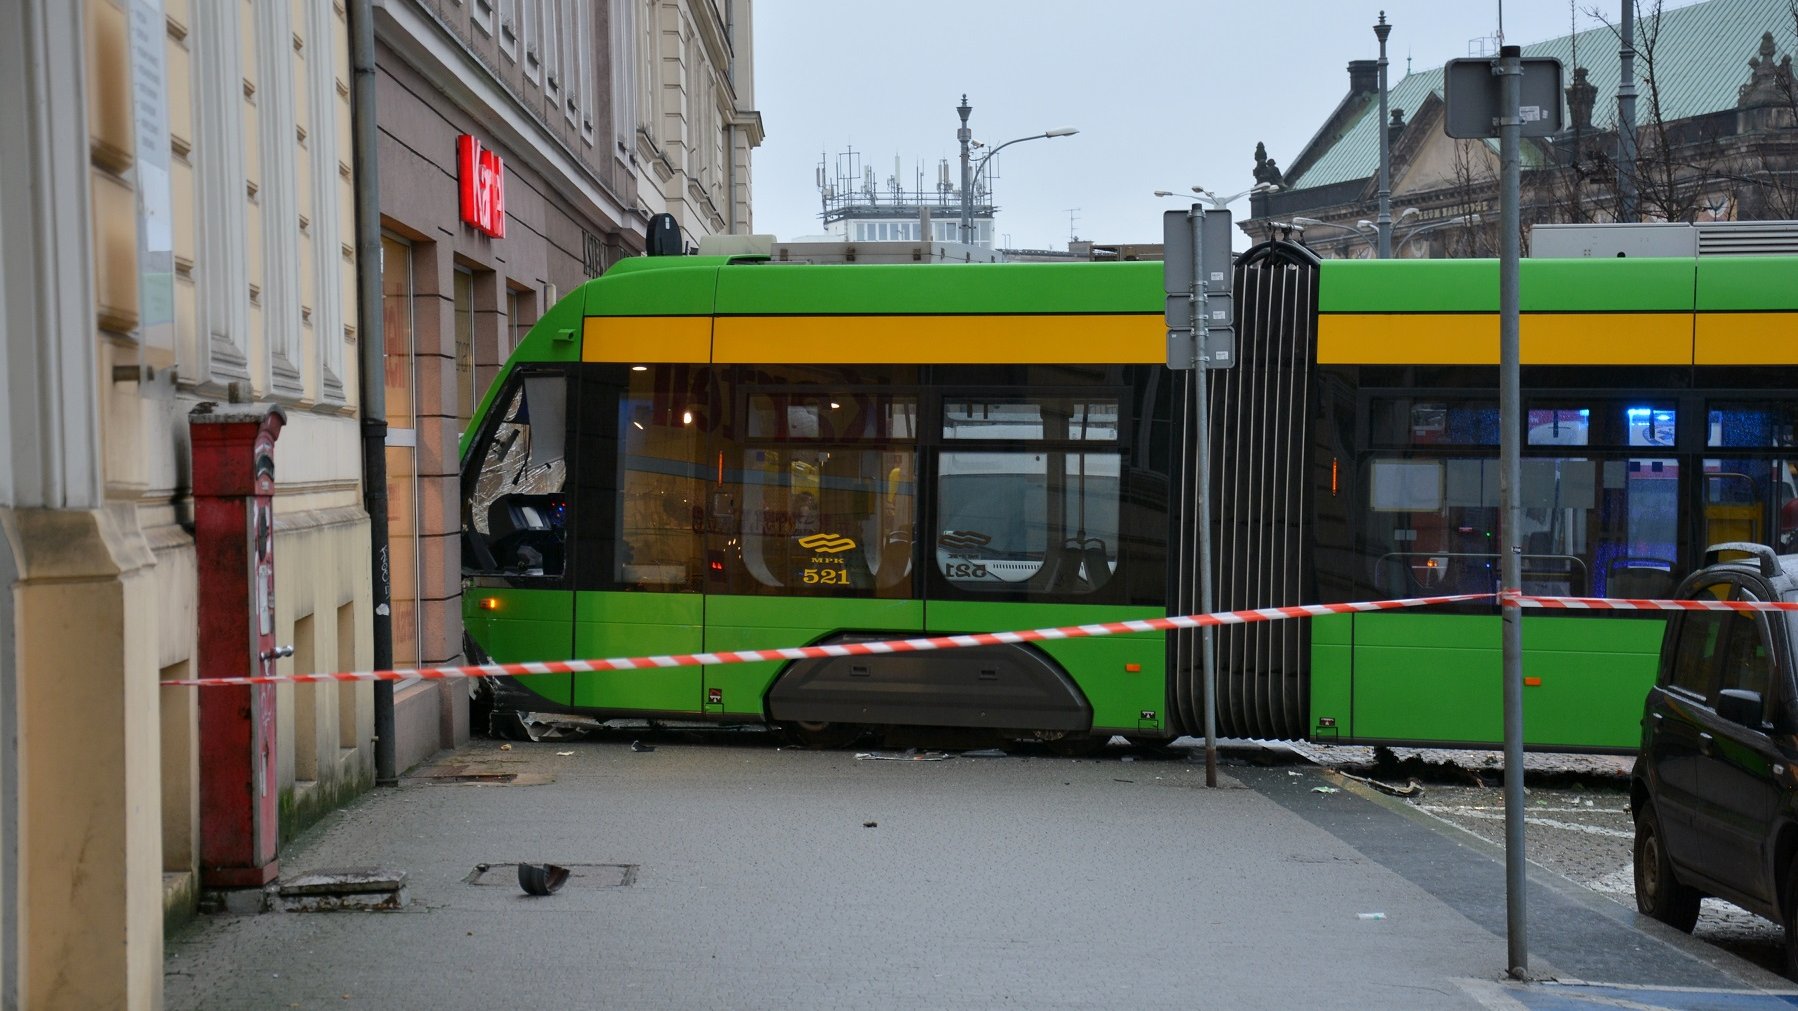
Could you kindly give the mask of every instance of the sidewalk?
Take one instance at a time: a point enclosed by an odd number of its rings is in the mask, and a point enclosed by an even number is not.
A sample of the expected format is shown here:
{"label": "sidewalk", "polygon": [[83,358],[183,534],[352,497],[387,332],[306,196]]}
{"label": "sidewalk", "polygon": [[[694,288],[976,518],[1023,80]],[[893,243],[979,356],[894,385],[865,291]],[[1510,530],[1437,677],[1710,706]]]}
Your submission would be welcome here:
{"label": "sidewalk", "polygon": [[[1326,778],[1308,765],[1264,767],[1226,753],[1220,789],[1205,789],[1202,762],[1112,753],[1098,760],[1023,756],[916,761],[859,761],[854,753],[775,749],[760,734],[715,735],[703,744],[671,734],[636,752],[627,738],[511,745],[480,741],[331,816],[283,855],[283,878],[317,868],[371,866],[407,871],[410,902],[399,912],[279,913],[205,918],[168,941],[167,1006],[174,1008],[601,1006],[606,1007],[1091,1007],[1176,1002],[1207,1007],[1507,1007],[1656,1006],[1647,990],[1625,999],[1590,989],[1506,983],[1503,860],[1372,794],[1313,792]],[[1539,977],[1734,992],[1705,1005],[1688,989],[1673,1006],[1784,1007],[1785,981],[1544,872],[1531,879],[1531,970]],[[545,860],[576,867],[571,882],[551,897],[524,896],[501,864]]]}

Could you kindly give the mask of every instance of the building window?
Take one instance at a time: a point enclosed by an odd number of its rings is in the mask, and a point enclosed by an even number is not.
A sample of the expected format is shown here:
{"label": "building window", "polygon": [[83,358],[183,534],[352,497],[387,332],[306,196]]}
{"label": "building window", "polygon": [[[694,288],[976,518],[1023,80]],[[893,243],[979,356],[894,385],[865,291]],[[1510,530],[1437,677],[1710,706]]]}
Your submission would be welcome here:
{"label": "building window", "polygon": [[414,404],[414,291],[411,245],[393,235],[382,236],[383,319],[385,394],[388,427],[386,450],[391,586],[393,655],[395,667],[417,667],[421,653],[418,489],[417,484],[417,426]]}
{"label": "building window", "polygon": [[610,107],[612,112],[615,140],[622,152],[633,148],[632,133],[638,109],[637,91],[639,54],[636,29],[637,17],[636,0],[610,0],[611,57],[612,93]]}
{"label": "building window", "polygon": [[478,392],[475,387],[474,336],[474,277],[471,270],[456,266],[453,279],[453,303],[458,432],[462,431],[473,412]]}
{"label": "building window", "polygon": [[545,91],[552,96],[560,96],[562,67],[560,59],[563,42],[559,13],[561,7],[567,0],[540,0],[539,14],[542,34],[541,53],[543,64],[543,78]]}
{"label": "building window", "polygon": [[543,58],[541,24],[541,9],[546,0],[520,0],[518,20],[525,75],[528,81],[536,83],[540,80]]}
{"label": "building window", "polygon": [[499,49],[504,56],[513,61],[517,59],[520,24],[520,0],[502,0],[498,18],[498,29]]}
{"label": "building window", "polygon": [[652,143],[657,143],[660,134],[659,112],[662,106],[662,97],[658,85],[660,81],[662,57],[659,34],[657,30],[657,0],[636,0],[640,3],[639,34],[641,45],[637,55],[641,86],[638,97],[639,107],[638,122]]}
{"label": "building window", "polygon": [[500,351],[501,362],[520,346],[534,321],[532,309],[533,296],[529,290],[515,288],[507,288],[507,298],[508,342]]}

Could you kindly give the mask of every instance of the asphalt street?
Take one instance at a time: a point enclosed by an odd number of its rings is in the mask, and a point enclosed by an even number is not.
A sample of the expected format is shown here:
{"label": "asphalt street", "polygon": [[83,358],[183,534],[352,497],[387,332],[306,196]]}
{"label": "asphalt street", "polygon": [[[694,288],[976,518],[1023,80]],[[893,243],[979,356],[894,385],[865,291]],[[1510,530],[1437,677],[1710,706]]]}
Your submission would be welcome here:
{"label": "asphalt street", "polygon": [[[1529,984],[1507,980],[1503,854],[1435,814],[1315,765],[1272,758],[1263,750],[1226,751],[1220,788],[1210,789],[1190,751],[1162,759],[1116,746],[1099,758],[933,756],[778,748],[763,733],[645,736],[645,751],[621,736],[507,745],[480,740],[331,815],[282,854],[284,880],[306,870],[358,867],[405,871],[408,898],[398,911],[204,916],[168,940],[165,999],[171,1008],[487,1008],[518,1003],[629,1008],[1106,1007],[1154,1002],[1206,1007],[1372,1006],[1433,1008],[1790,1006],[1790,984],[1726,950],[1640,919],[1631,908],[1546,865],[1531,869]],[[549,897],[524,895],[510,865],[539,860],[572,867],[570,883]]]}

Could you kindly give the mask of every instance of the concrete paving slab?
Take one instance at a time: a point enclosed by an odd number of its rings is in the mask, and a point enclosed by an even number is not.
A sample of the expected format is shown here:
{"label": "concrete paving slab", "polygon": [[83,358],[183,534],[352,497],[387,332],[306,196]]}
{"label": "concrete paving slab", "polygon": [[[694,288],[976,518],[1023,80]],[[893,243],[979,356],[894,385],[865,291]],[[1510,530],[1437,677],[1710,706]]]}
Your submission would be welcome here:
{"label": "concrete paving slab", "polygon": [[[619,1007],[1093,1007],[1152,1001],[1225,1007],[1317,1006],[1488,1007],[1504,972],[1502,865],[1489,853],[1357,793],[1315,794],[1322,772],[1226,761],[1220,789],[1206,789],[1200,762],[1018,756],[926,762],[857,761],[851,753],[777,749],[748,735],[708,744],[663,737],[654,752],[633,752],[625,742],[475,743],[452,757],[466,780],[419,775],[334,813],[282,855],[289,868],[370,865],[406,870],[412,903],[399,912],[208,917],[170,939],[166,963],[168,1007],[488,1007],[517,1004]],[[1765,973],[1689,954],[1672,938],[1534,884],[1540,898],[1543,964],[1579,978],[1767,992]],[[636,867],[630,883],[532,897],[512,889],[465,883],[476,865],[510,860]],[[508,785],[479,777],[487,768],[522,773]]]}

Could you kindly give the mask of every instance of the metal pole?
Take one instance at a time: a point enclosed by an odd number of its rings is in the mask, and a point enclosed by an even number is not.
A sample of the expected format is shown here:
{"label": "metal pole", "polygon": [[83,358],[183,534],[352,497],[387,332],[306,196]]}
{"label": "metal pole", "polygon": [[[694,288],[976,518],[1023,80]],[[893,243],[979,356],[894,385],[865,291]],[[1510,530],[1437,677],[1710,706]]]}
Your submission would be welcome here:
{"label": "metal pole", "polygon": [[[352,157],[354,161],[358,315],[359,392],[362,420],[364,499],[370,525],[372,572],[372,624],[374,669],[392,669],[391,569],[387,500],[385,383],[382,272],[374,31],[371,0],[352,0],[350,7],[352,78]],[[393,684],[383,681],[373,685],[376,784],[397,787],[397,760]]]}
{"label": "metal pole", "polygon": [[1382,10],[1373,29],[1379,42],[1378,70],[1379,108],[1379,150],[1377,230],[1378,238],[1378,258],[1391,258],[1392,218],[1390,208],[1390,141],[1388,123],[1388,63],[1386,45],[1391,29]]}
{"label": "metal pole", "polygon": [[1620,29],[1620,81],[1618,93],[1619,129],[1617,166],[1619,217],[1620,222],[1634,222],[1638,220],[1638,197],[1635,177],[1636,145],[1635,129],[1637,93],[1634,72],[1633,26],[1635,19],[1635,0],[1621,0]]}
{"label": "metal pole", "polygon": [[1499,132],[1501,160],[1500,379],[1501,433],[1500,499],[1502,512],[1501,561],[1502,662],[1508,959],[1509,972],[1515,979],[1527,976],[1526,861],[1523,802],[1523,694],[1521,606],[1512,594],[1521,591],[1521,476],[1520,445],[1522,433],[1519,384],[1520,194],[1520,46],[1503,46],[1498,63],[1500,82]]}
{"label": "metal pole", "polygon": [[[1207,300],[1206,296],[1203,233],[1204,209],[1195,203],[1190,210],[1193,267],[1192,292],[1193,330],[1195,339],[1196,405],[1197,442],[1195,462],[1200,600],[1200,613],[1209,614],[1213,609],[1213,587],[1209,497],[1209,466],[1210,446],[1208,408]],[[1201,663],[1204,686],[1204,720],[1207,787],[1217,787],[1216,695],[1216,677],[1212,626],[1200,628]]]}
{"label": "metal pole", "polygon": [[970,158],[971,131],[967,125],[971,109],[965,93],[957,110],[961,123],[957,136],[960,146],[961,211],[960,234],[962,243],[971,243],[972,217],[972,204]]}

